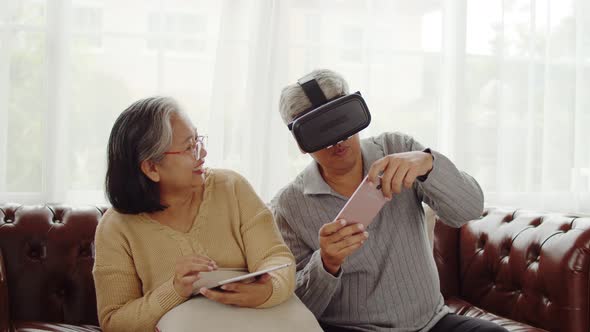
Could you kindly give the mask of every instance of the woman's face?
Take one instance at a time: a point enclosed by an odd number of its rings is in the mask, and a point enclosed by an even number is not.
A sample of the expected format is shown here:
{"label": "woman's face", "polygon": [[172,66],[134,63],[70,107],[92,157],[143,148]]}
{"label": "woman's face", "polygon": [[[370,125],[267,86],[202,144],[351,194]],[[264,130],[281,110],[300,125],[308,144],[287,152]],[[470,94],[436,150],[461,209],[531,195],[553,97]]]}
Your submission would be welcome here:
{"label": "woman's face", "polygon": [[159,185],[162,193],[181,192],[189,190],[196,190],[202,187],[204,180],[203,178],[205,158],[207,154],[205,147],[201,144],[200,155],[196,156],[198,133],[190,121],[185,115],[174,113],[170,119],[173,136],[171,145],[159,164],[158,171],[160,178]]}

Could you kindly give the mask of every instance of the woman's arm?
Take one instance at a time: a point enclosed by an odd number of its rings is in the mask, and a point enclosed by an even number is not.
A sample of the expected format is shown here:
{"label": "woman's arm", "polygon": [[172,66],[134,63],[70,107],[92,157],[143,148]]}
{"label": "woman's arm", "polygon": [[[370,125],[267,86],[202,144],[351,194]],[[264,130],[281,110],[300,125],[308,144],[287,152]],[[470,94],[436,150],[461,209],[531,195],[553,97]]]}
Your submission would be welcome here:
{"label": "woman's arm", "polygon": [[291,263],[291,266],[270,273],[273,290],[271,295],[266,302],[259,306],[261,308],[274,306],[283,302],[292,296],[295,286],[295,258],[283,240],[270,211],[258,196],[248,182],[240,177],[237,184],[236,193],[239,203],[241,219],[241,225],[240,229],[245,248],[247,263],[250,271],[256,271],[282,264]]}
{"label": "woman's arm", "polygon": [[168,280],[158,287],[142,295],[142,286],[133,262],[133,258],[123,234],[117,228],[103,220],[97,229],[95,241],[96,252],[93,273],[97,298],[98,315],[101,328],[106,332],[113,331],[152,331],[160,318],[168,311],[187,299],[178,295],[173,286],[173,276]]}

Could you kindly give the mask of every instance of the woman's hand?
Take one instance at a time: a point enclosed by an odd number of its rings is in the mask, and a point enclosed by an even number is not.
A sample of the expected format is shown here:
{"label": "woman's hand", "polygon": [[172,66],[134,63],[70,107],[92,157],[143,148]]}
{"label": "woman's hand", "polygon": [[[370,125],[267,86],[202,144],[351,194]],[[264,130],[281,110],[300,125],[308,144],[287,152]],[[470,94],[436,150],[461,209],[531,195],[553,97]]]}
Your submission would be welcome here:
{"label": "woman's hand", "polygon": [[200,292],[206,297],[212,300],[220,303],[242,307],[248,307],[252,308],[260,306],[268,300],[272,294],[273,290],[271,276],[267,273],[259,277],[257,281],[250,283],[244,283],[240,282],[232,283],[221,286],[223,291],[217,291],[205,288],[201,288]]}
{"label": "woman's hand", "polygon": [[382,172],[381,183],[383,195],[390,199],[392,198],[393,194],[398,194],[402,192],[402,186],[407,189],[411,188],[417,177],[424,175],[431,171],[433,167],[433,158],[430,153],[419,151],[406,152],[388,155],[374,162],[371,167],[368,173],[368,179],[373,183],[378,183],[379,174]]}
{"label": "woman's hand", "polygon": [[193,293],[193,283],[200,279],[199,272],[209,272],[217,269],[217,266],[215,262],[207,257],[194,254],[196,255],[189,255],[178,258],[175,269],[175,274],[173,283],[175,291],[181,296],[187,298]]}

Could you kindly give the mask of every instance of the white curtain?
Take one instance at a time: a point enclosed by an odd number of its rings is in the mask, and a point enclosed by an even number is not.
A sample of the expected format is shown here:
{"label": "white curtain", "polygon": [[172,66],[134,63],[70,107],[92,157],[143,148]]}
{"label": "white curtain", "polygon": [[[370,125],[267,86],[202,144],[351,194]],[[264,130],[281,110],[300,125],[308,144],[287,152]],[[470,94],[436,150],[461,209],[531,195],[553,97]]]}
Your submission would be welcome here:
{"label": "white curtain", "polygon": [[331,68],[343,74],[353,90],[361,90],[371,110],[374,122],[361,136],[375,135],[385,131],[401,131],[412,135],[419,141],[446,154],[481,183],[488,205],[568,212],[590,212],[590,141],[586,132],[590,125],[590,3],[586,0],[415,0],[235,0],[213,1],[159,0],[0,0],[0,200],[24,203],[62,202],[75,204],[104,202],[103,185],[108,134],[117,115],[134,100],[152,95],[168,95],[177,99],[191,116],[199,131],[208,135],[209,166],[234,169],[246,176],[266,202],[311,161],[300,153],[278,114],[278,98],[282,87],[315,68]]}

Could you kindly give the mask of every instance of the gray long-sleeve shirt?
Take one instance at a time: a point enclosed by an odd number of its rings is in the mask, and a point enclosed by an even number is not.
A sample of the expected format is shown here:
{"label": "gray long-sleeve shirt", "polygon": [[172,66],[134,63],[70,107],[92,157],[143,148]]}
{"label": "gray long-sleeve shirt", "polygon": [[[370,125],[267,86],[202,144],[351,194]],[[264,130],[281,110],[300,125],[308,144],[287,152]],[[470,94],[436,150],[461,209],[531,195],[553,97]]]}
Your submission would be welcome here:
{"label": "gray long-sleeve shirt", "polygon": [[[286,242],[295,256],[297,263],[296,293],[321,322],[361,331],[427,331],[448,312],[441,295],[437,270],[428,238],[422,202],[428,204],[449,225],[458,227],[470,220],[479,218],[483,209],[483,194],[478,184],[471,176],[459,171],[449,159],[435,151],[431,151],[434,158],[433,168],[424,182],[416,181],[412,188],[394,196],[382,209],[366,230],[371,234],[362,247],[346,259],[338,276],[333,276],[324,269],[320,255],[318,233],[322,225],[333,220],[348,199],[333,191],[321,176],[316,163],[312,162],[295,180],[280,191],[272,201],[276,221]],[[364,176],[373,162],[387,155],[400,152],[423,150],[422,146],[411,137],[400,133],[385,133],[379,136],[361,140]]]}

